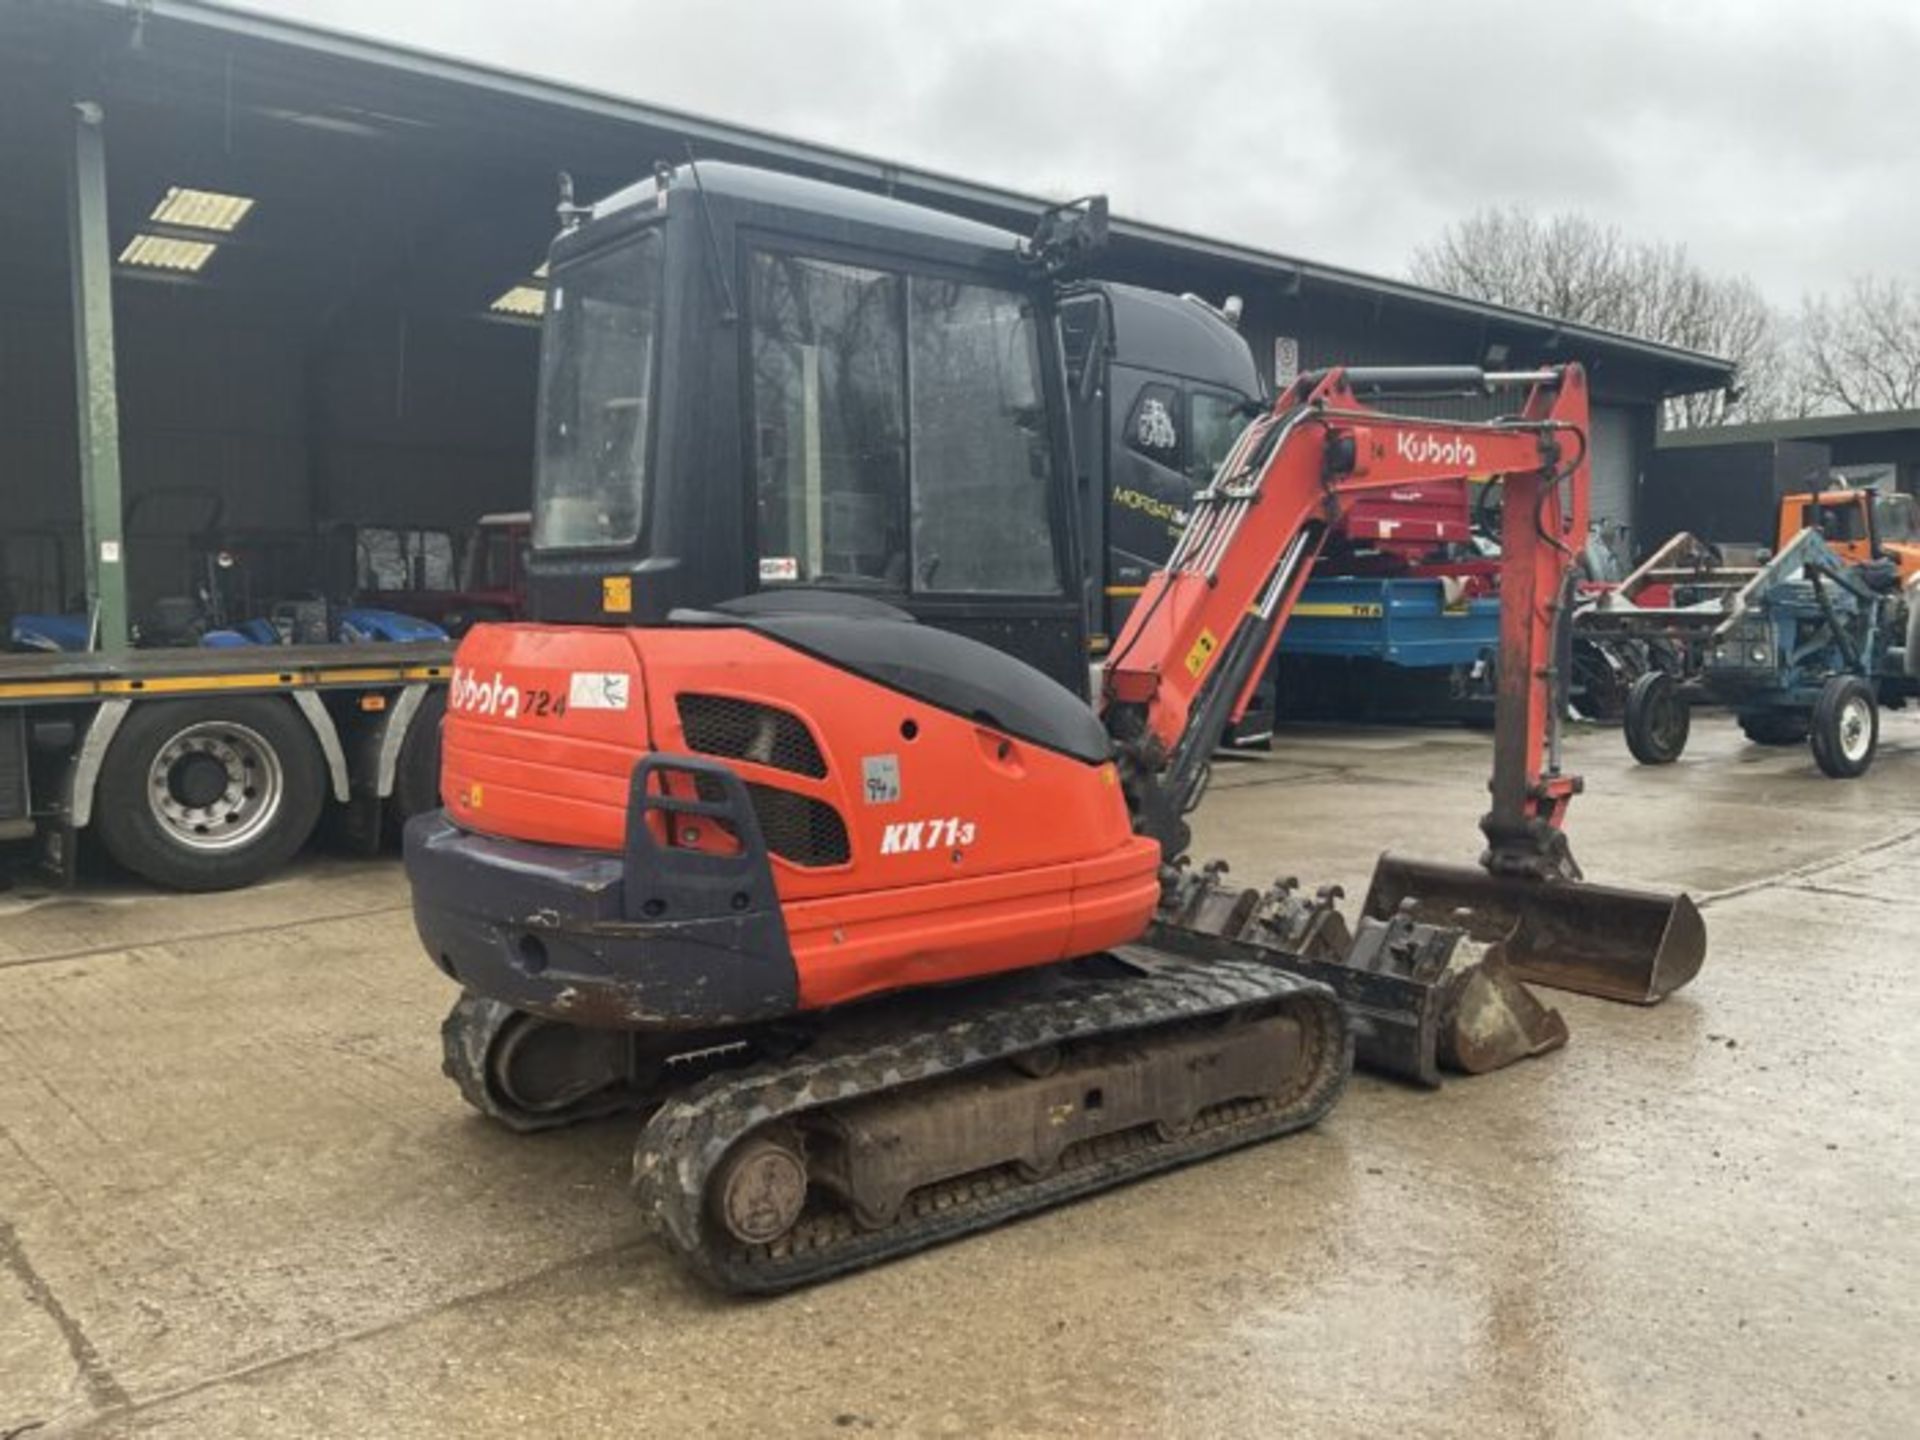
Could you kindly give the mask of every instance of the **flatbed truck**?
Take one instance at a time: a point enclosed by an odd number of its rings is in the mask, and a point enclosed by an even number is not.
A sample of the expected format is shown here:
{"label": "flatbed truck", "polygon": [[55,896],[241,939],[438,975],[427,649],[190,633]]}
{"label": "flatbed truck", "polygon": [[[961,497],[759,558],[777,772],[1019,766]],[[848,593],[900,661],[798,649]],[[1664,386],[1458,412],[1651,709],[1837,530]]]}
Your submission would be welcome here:
{"label": "flatbed truck", "polygon": [[390,823],[438,804],[439,724],[452,671],[451,644],[272,646],[0,655],[0,872],[36,871],[56,884],[72,879],[81,834],[91,834],[113,862],[157,884],[183,890],[221,890],[251,884],[284,865],[322,824],[347,847],[371,852]]}

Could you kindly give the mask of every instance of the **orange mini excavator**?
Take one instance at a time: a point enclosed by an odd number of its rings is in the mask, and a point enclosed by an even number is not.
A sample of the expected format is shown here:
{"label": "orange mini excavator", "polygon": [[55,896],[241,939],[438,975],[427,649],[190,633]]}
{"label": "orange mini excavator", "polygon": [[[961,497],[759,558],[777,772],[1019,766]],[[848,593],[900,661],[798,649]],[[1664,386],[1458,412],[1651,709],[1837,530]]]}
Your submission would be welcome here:
{"label": "orange mini excavator", "polygon": [[[1447,1000],[1417,1020],[1470,1070],[1555,1046],[1566,1034],[1513,975],[1648,1001],[1692,977],[1705,946],[1688,901],[1583,883],[1560,828],[1579,781],[1557,768],[1554,656],[1586,514],[1586,380],[1575,366],[1504,375],[1471,370],[1329,370],[1301,377],[1241,434],[1105,659],[1094,707],[1029,664],[907,608],[939,576],[983,577],[1005,559],[948,547],[930,568],[921,523],[942,501],[913,489],[903,565],[883,558],[896,539],[864,503],[896,452],[847,438],[862,424],[897,438],[886,337],[900,333],[909,487],[941,474],[936,441],[992,465],[999,439],[1043,458],[1065,373],[1046,361],[1051,274],[1099,216],[1062,212],[1030,243],[967,225],[978,267],[912,262],[860,234],[910,208],[869,199],[817,249],[819,275],[756,268],[768,225],[715,226],[706,187],[792,210],[816,190],[667,171],[563,233],[552,255],[533,564],[562,623],[480,625],[461,643],[444,733],[443,810],[408,827],[407,861],[423,943],[464,992],[445,1027],[449,1071],[479,1109],[525,1129],[624,1108],[645,1112],[634,1183],[667,1242],[723,1289],[776,1291],[900,1254],[1149,1173],[1312,1124],[1333,1104],[1386,991],[1412,975]],[[1329,528],[1363,496],[1467,474],[1504,489],[1503,624],[1493,788],[1482,869],[1384,861],[1355,934],[1327,899],[1233,894],[1183,868],[1214,742],[1248,699]],[[719,470],[680,467],[674,405],[705,420],[738,401],[750,414],[732,453],[759,485],[759,590],[649,616],[642,591],[688,583],[662,556],[677,475],[720,489]],[[1439,390],[1522,395],[1512,419],[1471,424],[1383,414],[1363,394]],[[701,349],[709,368],[655,366],[656,337],[699,329],[671,307],[675,277],[750,339]],[[814,287],[804,314],[762,350],[757,307],[790,306],[798,276]],[[1000,511],[1051,473],[1037,460],[1015,466]],[[1452,966],[1465,928],[1497,942],[1480,961]],[[847,573],[879,577],[868,594],[806,582]],[[748,372],[737,394],[715,378],[729,362]]]}

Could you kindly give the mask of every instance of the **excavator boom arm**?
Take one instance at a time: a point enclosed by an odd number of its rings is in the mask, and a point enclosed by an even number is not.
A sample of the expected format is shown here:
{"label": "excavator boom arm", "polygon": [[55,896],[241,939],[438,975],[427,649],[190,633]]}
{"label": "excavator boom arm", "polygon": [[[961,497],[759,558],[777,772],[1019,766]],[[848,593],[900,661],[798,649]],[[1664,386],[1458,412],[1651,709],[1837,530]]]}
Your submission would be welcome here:
{"label": "excavator boom arm", "polygon": [[[1117,740],[1136,815],[1172,859],[1185,851],[1185,822],[1205,785],[1207,759],[1227,723],[1243,712],[1328,534],[1365,498],[1408,486],[1466,478],[1503,487],[1502,617],[1496,712],[1494,808],[1485,821],[1496,871],[1576,874],[1557,830],[1579,781],[1559,772],[1555,727],[1556,641],[1570,574],[1588,523],[1587,389],[1579,366],[1498,375],[1468,368],[1323,371],[1302,377],[1247,429],[1194,504],[1187,528],[1165,567],[1150,578],[1113,647],[1103,675],[1102,710]],[[1525,402],[1514,418],[1467,423],[1386,413],[1363,404],[1361,393],[1487,393],[1524,389]]]}

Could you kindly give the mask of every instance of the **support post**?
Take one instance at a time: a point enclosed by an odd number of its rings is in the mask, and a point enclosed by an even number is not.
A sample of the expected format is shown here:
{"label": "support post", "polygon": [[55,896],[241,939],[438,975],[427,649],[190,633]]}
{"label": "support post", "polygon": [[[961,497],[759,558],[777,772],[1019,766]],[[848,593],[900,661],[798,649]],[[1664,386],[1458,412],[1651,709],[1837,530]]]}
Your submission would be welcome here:
{"label": "support post", "polygon": [[124,649],[129,643],[119,428],[111,282],[111,259],[103,111],[95,101],[80,100],[73,106],[73,133],[68,162],[70,273],[79,456],[87,599],[99,649]]}

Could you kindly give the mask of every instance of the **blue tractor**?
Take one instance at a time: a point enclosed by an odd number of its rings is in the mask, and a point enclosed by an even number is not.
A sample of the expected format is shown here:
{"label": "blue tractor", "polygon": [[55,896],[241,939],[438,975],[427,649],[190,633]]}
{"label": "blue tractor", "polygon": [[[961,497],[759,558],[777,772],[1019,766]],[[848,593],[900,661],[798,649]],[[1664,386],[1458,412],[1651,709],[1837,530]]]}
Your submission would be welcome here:
{"label": "blue tractor", "polygon": [[1624,734],[1633,756],[1643,764],[1672,764],[1686,748],[1692,707],[1712,704],[1730,709],[1749,740],[1762,745],[1809,745],[1815,762],[1829,777],[1854,778],[1867,772],[1878,746],[1880,708],[1899,708],[1920,695],[1920,647],[1910,643],[1920,603],[1920,576],[1903,584],[1896,564],[1884,558],[1850,562],[1817,530],[1808,528],[1793,536],[1777,553],[1752,565],[1728,564],[1718,550],[1688,534],[1676,535],[1615,590],[1576,618],[1576,632],[1598,639],[1664,642],[1685,660],[1678,673],[1654,669],[1636,681],[1628,699]]}

